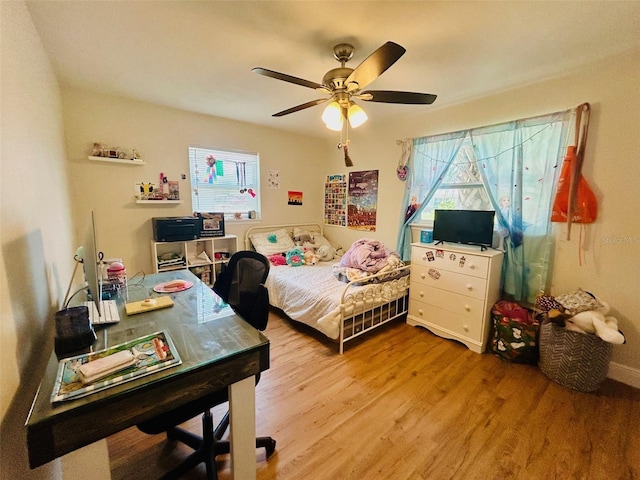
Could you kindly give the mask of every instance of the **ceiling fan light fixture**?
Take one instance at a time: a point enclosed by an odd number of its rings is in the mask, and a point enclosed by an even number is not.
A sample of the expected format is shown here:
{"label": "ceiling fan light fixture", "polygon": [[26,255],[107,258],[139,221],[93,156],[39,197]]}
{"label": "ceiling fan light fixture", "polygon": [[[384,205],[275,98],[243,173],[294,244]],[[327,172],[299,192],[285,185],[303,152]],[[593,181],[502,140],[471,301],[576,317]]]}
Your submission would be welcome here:
{"label": "ceiling fan light fixture", "polygon": [[353,45],[344,43],[334,46],[334,56],[340,63],[340,67],[329,70],[324,76],[321,84],[257,66],[251,70],[261,75],[312,89],[329,96],[301,104],[272,115],[274,117],[280,117],[327,102],[331,102],[324,110],[322,118],[327,128],[340,132],[344,126],[345,120],[349,121],[348,126],[355,128],[367,121],[367,114],[358,106],[354,105],[352,99],[382,103],[428,105],[435,101],[437,95],[424,93],[384,90],[363,90],[400,59],[406,51],[403,47],[389,40],[371,54],[354,69],[345,65],[352,58],[354,51]]}
{"label": "ceiling fan light fixture", "polygon": [[335,101],[333,101],[325,108],[322,115],[322,119],[328,129],[335,131],[341,131],[343,124],[343,117],[340,105]]}
{"label": "ceiling fan light fixture", "polygon": [[352,128],[357,128],[368,120],[368,117],[364,110],[361,107],[354,103],[352,103],[348,110],[348,116],[349,122]]}

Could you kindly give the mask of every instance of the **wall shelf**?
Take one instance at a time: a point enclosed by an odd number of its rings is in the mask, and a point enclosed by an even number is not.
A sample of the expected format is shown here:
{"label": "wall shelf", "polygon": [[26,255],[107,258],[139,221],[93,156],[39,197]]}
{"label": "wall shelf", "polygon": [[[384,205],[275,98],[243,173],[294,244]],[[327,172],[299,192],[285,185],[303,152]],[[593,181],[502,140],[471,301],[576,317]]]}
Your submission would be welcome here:
{"label": "wall shelf", "polygon": [[138,204],[181,204],[184,202],[181,200],[141,200],[137,199],[136,202]]}
{"label": "wall shelf", "polygon": [[89,156],[88,159],[92,161],[99,161],[104,162],[124,164],[131,165],[145,165],[146,162],[140,159],[133,160],[129,159],[124,159],[107,157],[93,156]]}

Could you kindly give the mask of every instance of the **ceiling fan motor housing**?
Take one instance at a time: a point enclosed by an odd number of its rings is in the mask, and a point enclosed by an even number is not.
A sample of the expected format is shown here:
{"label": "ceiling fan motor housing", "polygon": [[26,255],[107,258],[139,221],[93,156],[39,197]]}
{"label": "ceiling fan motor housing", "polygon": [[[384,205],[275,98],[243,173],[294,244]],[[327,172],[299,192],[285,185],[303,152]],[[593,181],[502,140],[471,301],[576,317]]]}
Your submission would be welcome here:
{"label": "ceiling fan motor housing", "polygon": [[346,85],[344,83],[353,71],[353,69],[346,67],[340,67],[331,70],[324,75],[322,83],[330,89],[333,90],[346,90]]}

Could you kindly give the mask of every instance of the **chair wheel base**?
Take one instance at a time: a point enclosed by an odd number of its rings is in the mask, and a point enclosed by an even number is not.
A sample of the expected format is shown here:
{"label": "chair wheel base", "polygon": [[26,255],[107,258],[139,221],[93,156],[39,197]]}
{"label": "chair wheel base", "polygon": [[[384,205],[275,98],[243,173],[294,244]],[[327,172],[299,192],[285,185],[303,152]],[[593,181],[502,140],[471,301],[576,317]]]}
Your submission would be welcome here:
{"label": "chair wheel base", "polygon": [[267,438],[264,445],[266,452],[266,456],[267,458],[271,456],[274,453],[276,445],[276,440],[275,440],[271,438]]}

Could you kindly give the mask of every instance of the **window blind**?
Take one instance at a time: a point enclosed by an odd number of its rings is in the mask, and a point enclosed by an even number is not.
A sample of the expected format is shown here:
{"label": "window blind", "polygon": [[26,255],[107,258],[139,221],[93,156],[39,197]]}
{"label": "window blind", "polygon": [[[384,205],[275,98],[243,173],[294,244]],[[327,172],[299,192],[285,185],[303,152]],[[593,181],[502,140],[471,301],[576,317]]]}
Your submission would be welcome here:
{"label": "window blind", "polygon": [[248,218],[249,211],[255,211],[259,217],[260,208],[259,183],[260,179],[259,166],[259,157],[257,153],[218,150],[191,146],[189,148],[192,206],[194,212],[223,212],[226,217],[232,218],[239,213],[242,218]]}

